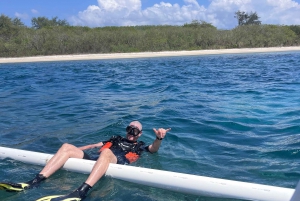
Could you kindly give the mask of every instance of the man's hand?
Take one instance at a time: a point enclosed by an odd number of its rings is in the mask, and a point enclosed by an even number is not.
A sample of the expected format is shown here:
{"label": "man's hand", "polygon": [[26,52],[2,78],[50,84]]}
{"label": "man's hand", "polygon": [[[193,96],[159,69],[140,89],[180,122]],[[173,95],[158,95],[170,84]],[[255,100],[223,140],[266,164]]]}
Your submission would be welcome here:
{"label": "man's hand", "polygon": [[102,144],[104,143],[100,142],[96,144],[87,145],[82,147],[77,147],[81,150],[85,150],[95,148],[101,147],[104,145]]}
{"label": "man's hand", "polygon": [[158,151],[162,141],[161,139],[163,139],[166,135],[167,132],[171,130],[171,128],[166,129],[162,128],[156,129],[157,128],[153,128],[153,130],[156,135],[157,139],[155,139],[153,143],[148,147],[150,152],[153,153],[154,153]]}
{"label": "man's hand", "polygon": [[171,130],[171,128],[166,129],[162,128],[158,128],[160,129],[153,128],[153,130],[155,133],[157,137],[158,138],[163,139],[165,136],[167,132]]}

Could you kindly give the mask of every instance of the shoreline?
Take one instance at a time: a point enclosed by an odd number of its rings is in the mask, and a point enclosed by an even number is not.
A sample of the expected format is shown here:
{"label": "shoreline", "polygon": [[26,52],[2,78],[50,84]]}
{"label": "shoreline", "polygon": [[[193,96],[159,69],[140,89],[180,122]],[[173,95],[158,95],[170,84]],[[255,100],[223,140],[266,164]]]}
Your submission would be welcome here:
{"label": "shoreline", "polygon": [[26,57],[4,58],[0,58],[0,64],[9,63],[17,63],[38,62],[61,61],[73,61],[96,60],[120,59],[143,58],[167,57],[186,56],[208,55],[235,54],[259,53],[279,52],[300,51],[300,46],[293,46],[291,47],[280,47],[258,48],[252,48],[230,49],[226,49],[204,50],[180,51],[173,51],[151,52],[127,53],[117,53],[95,54],[89,54],[67,55],[62,55],[40,56]]}

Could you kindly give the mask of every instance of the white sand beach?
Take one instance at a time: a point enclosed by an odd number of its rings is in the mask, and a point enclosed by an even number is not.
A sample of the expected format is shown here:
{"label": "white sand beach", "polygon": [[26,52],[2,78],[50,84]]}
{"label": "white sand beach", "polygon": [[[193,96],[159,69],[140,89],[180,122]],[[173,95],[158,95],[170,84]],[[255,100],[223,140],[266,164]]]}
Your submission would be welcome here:
{"label": "white sand beach", "polygon": [[33,62],[37,62],[60,61],[65,61],[88,60],[92,60],[115,59],[138,58],[164,57],[183,56],[209,55],[226,54],[237,54],[258,53],[277,52],[300,51],[300,46],[295,46],[291,47],[282,47],[260,48],[253,48],[231,49],[205,50],[185,51],[175,51],[153,52],[127,53],[122,53],[100,54],[91,54],[69,55],[64,55],[42,56],[27,57],[7,58],[0,58],[0,63],[12,63]]}

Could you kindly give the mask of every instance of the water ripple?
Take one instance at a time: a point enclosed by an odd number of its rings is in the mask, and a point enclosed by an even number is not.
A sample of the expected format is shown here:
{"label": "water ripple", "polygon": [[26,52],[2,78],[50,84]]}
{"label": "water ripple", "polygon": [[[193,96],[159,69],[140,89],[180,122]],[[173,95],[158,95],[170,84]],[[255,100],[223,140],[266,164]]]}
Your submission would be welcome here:
{"label": "water ripple", "polygon": [[[226,55],[141,59],[133,59],[98,61],[49,62],[42,63],[0,64],[0,110],[1,146],[5,146],[54,153],[65,141],[79,146],[105,140],[114,134],[124,134],[124,129],[131,120],[138,119],[143,123],[143,141],[149,144],[155,137],[151,128],[172,127],[158,154],[149,155],[145,154],[135,165],[172,171],[244,181],[293,188],[299,180],[300,134],[300,81],[300,52],[240,55]],[[4,179],[5,173],[11,177],[17,172],[20,178],[35,174],[38,167],[30,171],[31,166],[19,163],[15,167],[8,159],[1,162],[0,180]],[[149,193],[152,201],[158,197],[147,189],[136,190],[128,189],[131,195],[138,191],[145,195]],[[73,189],[83,178],[73,173],[60,173],[58,174],[70,174],[74,184]],[[117,188],[122,184],[114,180],[104,179],[105,185]],[[104,193],[102,199],[115,199],[130,200],[127,194],[122,198]],[[160,191],[170,200],[177,200],[172,192]],[[188,200],[197,200],[197,197],[175,194],[179,197]],[[60,182],[63,177],[58,176],[50,182]],[[227,200],[201,197],[200,200]],[[49,185],[48,190],[54,191],[53,187]],[[95,195],[102,194],[95,189]],[[47,194],[47,188],[41,192]],[[22,167],[28,171],[21,172]],[[13,200],[23,200],[18,197]]]}

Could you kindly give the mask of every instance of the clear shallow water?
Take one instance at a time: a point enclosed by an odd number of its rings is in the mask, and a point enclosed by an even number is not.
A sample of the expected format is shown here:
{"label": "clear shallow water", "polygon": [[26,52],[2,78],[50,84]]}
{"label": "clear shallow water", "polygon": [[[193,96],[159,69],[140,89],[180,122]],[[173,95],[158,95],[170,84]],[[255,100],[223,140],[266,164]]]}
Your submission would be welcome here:
{"label": "clear shallow water", "polygon": [[[157,154],[152,155],[145,153],[140,160],[131,165],[199,175],[292,188],[296,187],[300,174],[300,52],[282,53],[202,56],[167,58],[89,61],[54,62],[14,64],[0,64],[0,146],[24,149],[42,152],[54,153],[65,141],[79,146],[105,140],[114,134],[124,135],[126,126],[131,120],[139,119],[143,125],[143,135],[141,139],[150,144],[155,137],[151,128],[158,127],[172,128]],[[109,178],[103,178],[94,188],[87,200],[164,200],[173,201],[178,200],[227,201],[232,199],[208,198],[182,194],[138,185]],[[60,171],[48,179],[39,189],[16,194],[0,192],[0,199],[5,201],[26,200],[34,200],[44,195],[55,194],[65,194],[76,188],[86,179],[86,175],[64,171]],[[8,159],[0,160],[0,180],[27,181],[40,171],[41,167],[26,164]]]}

